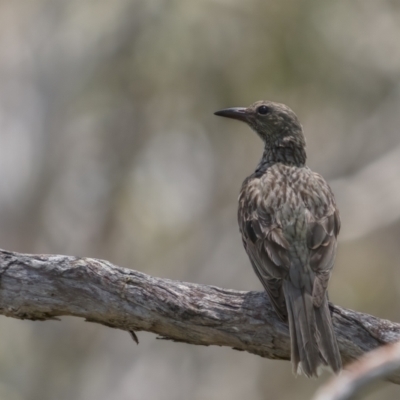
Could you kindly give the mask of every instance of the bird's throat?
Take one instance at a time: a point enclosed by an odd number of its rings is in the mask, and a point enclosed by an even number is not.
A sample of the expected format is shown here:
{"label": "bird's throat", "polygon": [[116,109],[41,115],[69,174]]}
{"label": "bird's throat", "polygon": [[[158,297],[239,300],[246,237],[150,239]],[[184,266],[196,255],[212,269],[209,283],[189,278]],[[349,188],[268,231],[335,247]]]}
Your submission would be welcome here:
{"label": "bird's throat", "polygon": [[272,146],[266,145],[261,159],[258,168],[267,166],[273,164],[277,163],[281,163],[287,165],[302,167],[306,164],[306,152],[304,146],[295,145],[291,144],[286,146]]}

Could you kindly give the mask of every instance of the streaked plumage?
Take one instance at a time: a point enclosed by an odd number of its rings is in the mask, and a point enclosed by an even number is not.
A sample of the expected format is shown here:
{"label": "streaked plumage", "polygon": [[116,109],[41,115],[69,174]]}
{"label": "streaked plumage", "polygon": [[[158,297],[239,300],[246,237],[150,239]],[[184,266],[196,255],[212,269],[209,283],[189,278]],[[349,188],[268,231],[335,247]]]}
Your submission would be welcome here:
{"label": "streaked plumage", "polygon": [[295,114],[285,105],[264,101],[260,101],[247,108],[237,108],[218,111],[216,115],[238,119],[248,123],[264,141],[265,146],[263,156],[255,172],[244,181],[239,196],[238,220],[243,243],[254,270],[266,290],[275,309],[280,318],[288,321],[291,339],[291,357],[295,374],[302,372],[308,376],[317,376],[321,366],[328,365],[335,373],[341,369],[341,361],[328,307],[327,288],[336,253],[337,237],[340,227],[340,221],[333,194],[329,186],[319,174],[312,172],[306,165],[305,141],[301,126]]}

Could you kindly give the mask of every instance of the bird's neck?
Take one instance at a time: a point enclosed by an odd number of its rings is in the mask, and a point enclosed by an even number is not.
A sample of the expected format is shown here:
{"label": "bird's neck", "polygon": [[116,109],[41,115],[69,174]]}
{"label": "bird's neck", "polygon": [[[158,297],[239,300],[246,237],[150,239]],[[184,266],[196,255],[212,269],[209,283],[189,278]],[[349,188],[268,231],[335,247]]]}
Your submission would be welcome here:
{"label": "bird's neck", "polygon": [[266,144],[262,157],[258,166],[257,170],[262,169],[276,163],[281,163],[286,165],[302,167],[305,166],[306,160],[306,154],[305,147],[301,145],[292,143],[285,143],[287,144],[274,145]]}

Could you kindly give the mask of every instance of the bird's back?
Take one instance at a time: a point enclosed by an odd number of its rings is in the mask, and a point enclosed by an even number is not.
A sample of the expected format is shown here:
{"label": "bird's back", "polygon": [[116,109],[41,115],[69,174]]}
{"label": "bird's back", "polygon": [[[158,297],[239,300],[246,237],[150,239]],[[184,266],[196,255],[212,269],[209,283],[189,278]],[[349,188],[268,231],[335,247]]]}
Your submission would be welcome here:
{"label": "bird's back", "polygon": [[[330,365],[334,371],[340,370],[340,359],[337,355],[337,347],[330,320],[326,323],[327,307],[326,291],[336,252],[336,239],[340,225],[333,195],[330,188],[323,178],[306,167],[288,166],[278,162],[261,171],[257,171],[244,181],[239,197],[238,221],[244,245],[254,270],[265,288],[278,315],[283,319],[289,318],[291,330],[295,328],[294,315],[299,314],[299,320],[308,322],[297,332],[291,332],[292,344],[292,358],[296,372],[303,371],[308,376],[317,374],[320,365]],[[324,337],[329,337],[328,351],[334,348],[333,354],[323,354],[325,348],[314,341],[302,342],[302,337],[318,337],[317,330],[320,324],[320,330],[325,329]],[[302,304],[309,305],[296,308],[300,298]]]}

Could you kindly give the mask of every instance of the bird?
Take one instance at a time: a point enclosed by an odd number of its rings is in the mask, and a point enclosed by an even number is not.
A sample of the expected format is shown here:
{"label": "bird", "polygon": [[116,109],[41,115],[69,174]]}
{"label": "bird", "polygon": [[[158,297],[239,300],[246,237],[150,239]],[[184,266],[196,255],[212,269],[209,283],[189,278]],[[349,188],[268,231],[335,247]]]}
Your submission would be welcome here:
{"label": "bird", "polygon": [[255,273],[263,285],[273,307],[280,319],[287,322],[289,326],[292,368],[295,375],[303,374],[308,377],[318,377],[325,367],[337,374],[343,368],[329,308],[327,289],[335,259],[337,247],[337,238],[340,228],[340,217],[332,190],[323,177],[306,166],[306,142],[302,127],[296,114],[286,105],[269,101],[258,101],[248,107],[225,108],[213,114],[242,121],[258,134],[264,144],[264,151],[255,171],[244,180],[239,194],[238,221],[243,244]]}

